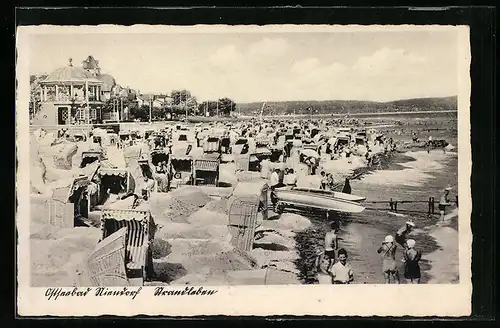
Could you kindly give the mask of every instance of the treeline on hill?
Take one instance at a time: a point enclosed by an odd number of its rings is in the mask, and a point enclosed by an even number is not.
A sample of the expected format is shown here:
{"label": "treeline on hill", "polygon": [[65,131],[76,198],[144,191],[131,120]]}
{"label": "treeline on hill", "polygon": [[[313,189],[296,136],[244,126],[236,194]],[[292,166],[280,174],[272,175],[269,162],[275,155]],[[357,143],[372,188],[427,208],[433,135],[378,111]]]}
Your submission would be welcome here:
{"label": "treeline on hill", "polygon": [[[419,98],[393,101],[389,102],[360,101],[342,100],[314,101],[295,101],[265,102],[263,115],[302,114],[333,114],[391,112],[433,111],[444,110],[457,110],[457,96],[433,98]],[[264,102],[253,102],[251,103],[242,103],[237,105],[240,112],[245,115],[256,115],[260,114]]]}

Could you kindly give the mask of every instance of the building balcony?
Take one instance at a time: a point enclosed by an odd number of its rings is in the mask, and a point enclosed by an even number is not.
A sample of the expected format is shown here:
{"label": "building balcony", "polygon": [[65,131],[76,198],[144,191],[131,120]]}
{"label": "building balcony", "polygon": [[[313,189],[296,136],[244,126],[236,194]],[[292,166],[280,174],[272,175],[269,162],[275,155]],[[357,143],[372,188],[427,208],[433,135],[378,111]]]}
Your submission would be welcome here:
{"label": "building balcony", "polygon": [[[86,104],[86,101],[83,97],[83,99],[79,98],[75,99],[63,98],[57,100],[55,99],[50,100],[50,98],[46,101],[42,101],[42,103],[51,103],[57,105],[70,105],[74,104],[75,105],[82,104]],[[89,96],[89,104],[103,104],[103,101],[98,100],[95,97],[91,98]]]}

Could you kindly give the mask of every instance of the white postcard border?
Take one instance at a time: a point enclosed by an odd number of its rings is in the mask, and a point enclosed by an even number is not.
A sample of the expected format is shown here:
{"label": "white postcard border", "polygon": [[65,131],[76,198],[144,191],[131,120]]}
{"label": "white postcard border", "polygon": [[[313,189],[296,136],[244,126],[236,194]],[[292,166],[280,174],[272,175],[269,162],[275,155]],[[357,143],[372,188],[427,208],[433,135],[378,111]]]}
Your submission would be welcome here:
{"label": "white postcard border", "polygon": [[[472,236],[470,225],[472,204],[470,184],[472,162],[470,140],[470,55],[469,30],[467,26],[414,26],[410,25],[394,26],[360,26],[297,25],[249,26],[206,26],[200,25],[188,27],[154,26],[137,25],[129,27],[108,26],[76,27],[36,26],[18,28],[16,74],[18,82],[18,98],[16,102],[16,140],[18,163],[16,180],[18,204],[16,220],[18,236],[17,258],[18,262],[18,314],[24,316],[89,316],[106,315],[131,316],[140,314],[174,316],[217,315],[244,315],[267,316],[271,315],[382,316],[462,316],[471,314],[471,254]],[[458,119],[459,179],[458,183],[460,211],[459,216],[459,263],[460,283],[447,285],[345,285],[255,286],[192,286],[218,290],[212,296],[153,296],[154,287],[144,287],[134,300],[126,297],[99,297],[94,295],[95,288],[84,297],[61,297],[56,300],[46,300],[47,288],[30,288],[30,257],[29,234],[30,203],[29,160],[29,115],[27,110],[29,102],[29,39],[32,34],[55,33],[196,33],[282,33],[311,32],[375,31],[380,29],[405,30],[430,29],[440,30],[455,29],[459,40],[459,72]],[[168,290],[180,290],[184,286],[167,286]]]}

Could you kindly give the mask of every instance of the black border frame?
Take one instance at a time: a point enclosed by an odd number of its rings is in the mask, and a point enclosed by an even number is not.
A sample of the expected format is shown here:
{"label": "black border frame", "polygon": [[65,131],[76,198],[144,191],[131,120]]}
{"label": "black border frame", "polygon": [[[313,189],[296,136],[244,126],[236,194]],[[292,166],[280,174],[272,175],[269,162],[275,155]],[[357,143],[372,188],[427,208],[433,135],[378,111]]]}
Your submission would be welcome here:
{"label": "black border frame", "polygon": [[[468,319],[479,320],[489,320],[495,315],[495,301],[494,297],[495,285],[495,208],[494,204],[496,171],[495,112],[496,99],[495,90],[496,67],[495,54],[496,13],[494,7],[452,7],[436,9],[417,10],[405,7],[321,7],[274,7],[270,8],[216,7],[197,7],[188,9],[162,8],[97,8],[85,8],[45,9],[39,8],[26,9],[16,8],[12,25],[38,25],[42,24],[73,25],[118,24],[122,25],[145,24],[191,25],[198,24],[260,25],[271,24],[409,24],[470,25],[471,57],[471,141],[473,162],[471,184],[473,203],[472,217],[473,249],[472,263],[473,275],[472,316]],[[119,317],[100,317],[98,321],[109,323],[127,319]],[[386,324],[386,320],[408,320],[408,318],[379,318]],[[266,319],[296,319],[299,317],[281,316]],[[430,317],[410,319],[427,321],[438,318]],[[348,319],[359,323],[358,319],[367,320],[359,317]],[[10,37],[16,32],[10,33],[11,25],[6,28]],[[216,319],[222,317],[197,317],[207,319]],[[14,287],[14,298],[16,294],[16,285],[8,284]],[[91,319],[87,323],[94,322],[98,319]],[[301,317],[311,319],[316,317]]]}

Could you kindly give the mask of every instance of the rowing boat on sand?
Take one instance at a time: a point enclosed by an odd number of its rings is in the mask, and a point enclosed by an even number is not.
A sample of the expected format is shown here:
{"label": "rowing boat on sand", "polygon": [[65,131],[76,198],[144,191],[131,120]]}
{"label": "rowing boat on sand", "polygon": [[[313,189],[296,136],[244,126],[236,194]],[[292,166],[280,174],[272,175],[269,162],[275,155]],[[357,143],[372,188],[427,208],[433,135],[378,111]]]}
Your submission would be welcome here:
{"label": "rowing boat on sand", "polygon": [[[349,196],[365,200],[361,197],[335,192],[316,192],[320,189],[296,188],[279,188],[274,190],[278,201],[277,206],[278,212],[282,212],[286,208],[290,207],[303,209],[320,210],[349,213],[361,213],[365,208],[358,202],[344,199]],[[341,197],[334,197],[335,194]]]}

